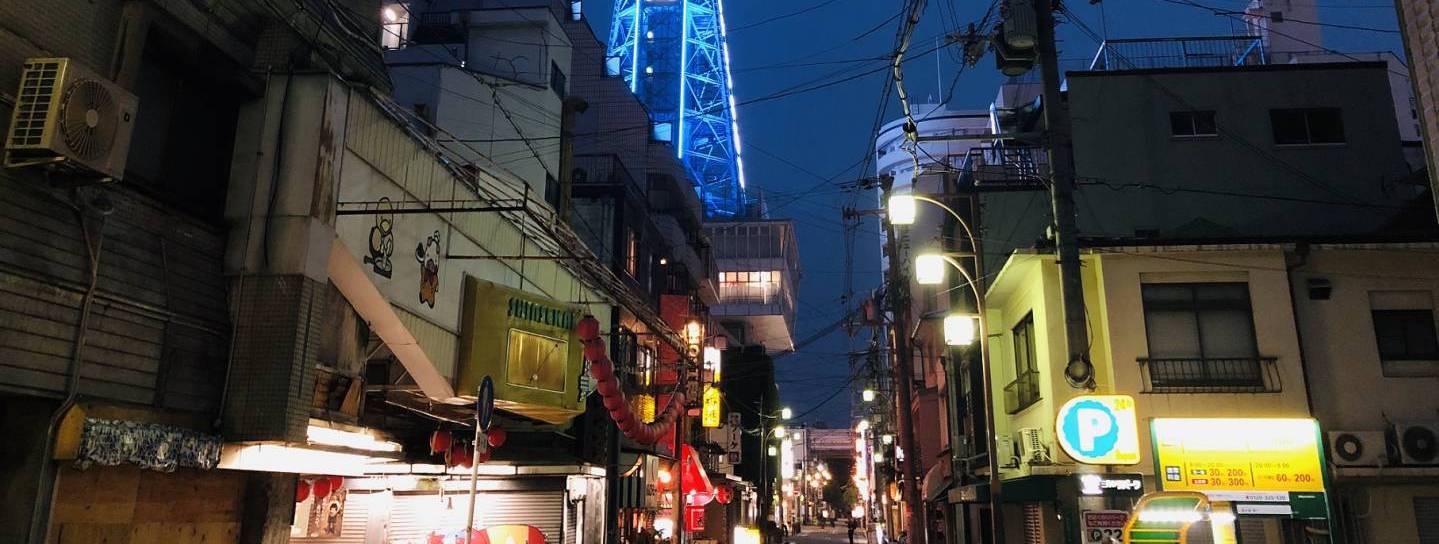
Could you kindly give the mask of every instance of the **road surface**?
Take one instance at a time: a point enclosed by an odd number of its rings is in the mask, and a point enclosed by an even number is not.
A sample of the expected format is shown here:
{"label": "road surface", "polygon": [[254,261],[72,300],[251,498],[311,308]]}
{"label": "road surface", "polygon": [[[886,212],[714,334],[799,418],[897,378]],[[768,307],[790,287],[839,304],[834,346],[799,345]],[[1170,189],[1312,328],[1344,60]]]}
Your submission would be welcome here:
{"label": "road surface", "polygon": [[[847,530],[843,525],[833,528],[825,527],[805,526],[800,534],[790,536],[786,541],[795,544],[848,544]],[[862,531],[857,531],[854,540],[855,544],[862,544],[867,543],[866,536]]]}

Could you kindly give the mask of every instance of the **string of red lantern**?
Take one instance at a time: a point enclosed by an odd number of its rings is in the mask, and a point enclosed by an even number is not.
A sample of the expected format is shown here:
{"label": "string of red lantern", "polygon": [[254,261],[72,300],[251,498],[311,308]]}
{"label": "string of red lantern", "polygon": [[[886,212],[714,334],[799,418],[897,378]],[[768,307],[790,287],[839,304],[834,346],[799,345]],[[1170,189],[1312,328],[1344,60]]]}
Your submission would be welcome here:
{"label": "string of red lantern", "polygon": [[677,392],[653,423],[641,423],[631,407],[615,376],[614,367],[607,354],[604,342],[599,337],[599,322],[592,316],[586,315],[577,325],[577,335],[584,346],[584,355],[590,364],[590,374],[596,381],[596,390],[600,393],[603,403],[611,418],[625,436],[642,444],[653,444],[670,431],[685,402],[684,394]]}

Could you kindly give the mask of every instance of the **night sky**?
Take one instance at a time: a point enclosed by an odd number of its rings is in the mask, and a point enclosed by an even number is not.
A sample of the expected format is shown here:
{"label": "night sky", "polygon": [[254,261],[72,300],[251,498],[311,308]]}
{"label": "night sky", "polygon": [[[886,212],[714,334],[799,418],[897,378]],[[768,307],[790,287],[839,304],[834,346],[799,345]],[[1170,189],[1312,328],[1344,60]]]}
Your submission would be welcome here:
{"label": "night sky", "polygon": [[[893,51],[902,0],[727,0],[725,8],[746,175],[751,193],[760,188],[767,196],[772,217],[792,217],[797,224],[803,271],[795,337],[800,341],[834,323],[844,313],[841,298],[846,288],[845,246],[840,209],[844,206],[875,208],[876,194],[843,191],[840,185],[875,172],[859,172],[860,163],[872,150],[871,132],[885,79],[883,70],[821,89],[745,105],[744,101],[765,97],[798,85],[805,88],[853,76],[888,65],[881,57]],[[862,349],[869,339],[866,330],[850,340],[841,329],[776,362],[783,404],[792,407],[800,423],[848,426],[848,395],[837,390],[848,386],[847,351]],[[1113,38],[1230,35],[1240,26],[1235,20],[1184,3],[1189,0],[1109,0],[1101,7],[1077,0],[1067,4],[1095,33]],[[957,68],[957,46],[906,62],[905,83],[910,95],[920,102],[939,100],[949,89]],[[989,1],[930,0],[910,53],[934,49],[937,37],[983,17]],[[1319,0],[1319,22],[1391,30],[1398,27],[1393,3],[1380,0]],[[989,55],[961,75],[950,99],[950,109],[987,109],[1002,79]],[[853,289],[859,299],[880,284],[878,224],[872,217],[861,226],[853,244]],[[1345,52],[1403,51],[1398,33],[1324,27],[1324,47]],[[1073,24],[1060,22],[1061,59],[1089,59],[1099,45]],[[608,37],[612,0],[586,0],[585,15],[602,41]],[[1242,10],[1249,2],[1232,0],[1193,0],[1219,10]],[[899,116],[898,100],[892,97],[884,105],[884,123]]]}

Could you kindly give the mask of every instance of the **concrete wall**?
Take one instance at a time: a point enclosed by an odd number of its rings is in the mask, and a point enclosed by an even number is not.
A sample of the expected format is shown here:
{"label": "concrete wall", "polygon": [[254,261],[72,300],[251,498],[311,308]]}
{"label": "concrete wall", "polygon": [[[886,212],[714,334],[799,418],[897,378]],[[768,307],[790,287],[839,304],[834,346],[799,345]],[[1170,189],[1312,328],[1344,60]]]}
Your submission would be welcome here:
{"label": "concrete wall", "polygon": [[1401,29],[1404,35],[1406,58],[1411,59],[1410,69],[1421,127],[1424,137],[1429,176],[1434,192],[1439,192],[1439,148],[1433,140],[1439,136],[1439,60],[1435,54],[1439,47],[1439,7],[1427,0],[1399,0],[1397,3]]}
{"label": "concrete wall", "polygon": [[[1320,246],[1296,269],[1292,286],[1304,347],[1312,396],[1315,400],[1315,415],[1325,430],[1379,431],[1385,428],[1390,421],[1439,420],[1439,401],[1432,394],[1439,386],[1439,365],[1427,376],[1386,376],[1381,367],[1371,312],[1370,294],[1379,291],[1410,291],[1434,294],[1439,293],[1439,273],[1434,267],[1437,249],[1377,246],[1373,249],[1328,249]],[[1312,279],[1328,280],[1333,287],[1328,300],[1311,299],[1306,283]]]}
{"label": "concrete wall", "polygon": [[[1400,182],[1410,171],[1402,153],[1387,69],[1383,63],[1267,65],[1244,68],[1184,69],[1068,73],[1068,95],[1074,131],[1079,229],[1082,235],[1096,237],[1133,237],[1145,230],[1167,239],[1195,239],[1228,236],[1339,235],[1371,232],[1399,211],[1385,206],[1398,206],[1419,195],[1415,187]],[[1048,198],[1040,193],[985,194],[984,227],[988,254],[995,256],[987,268],[995,270],[1012,248],[1032,246],[1050,222]],[[1304,146],[1275,146],[1269,113],[1272,108],[1341,107],[1346,143]],[[1170,135],[1170,111],[1215,110],[1219,136],[1178,139]]]}

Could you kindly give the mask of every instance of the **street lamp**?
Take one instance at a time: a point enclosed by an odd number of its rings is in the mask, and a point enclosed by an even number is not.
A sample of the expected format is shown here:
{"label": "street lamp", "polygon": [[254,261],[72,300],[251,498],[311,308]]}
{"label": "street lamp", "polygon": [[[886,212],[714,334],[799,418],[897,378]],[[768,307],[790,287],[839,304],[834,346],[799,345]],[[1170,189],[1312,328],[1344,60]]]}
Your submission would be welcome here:
{"label": "street lamp", "polygon": [[781,409],[780,416],[782,420],[787,420],[791,419],[792,415],[792,411],[789,407],[785,407]]}
{"label": "street lamp", "polygon": [[904,194],[897,194],[889,197],[887,209],[890,222],[895,225],[912,225],[916,219],[917,211],[916,199],[912,195]]}
{"label": "street lamp", "polygon": [[776,425],[774,428],[774,432],[777,438],[783,439],[786,435],[786,429],[784,425]]}
{"label": "street lamp", "polygon": [[950,314],[943,319],[943,330],[945,343],[950,346],[966,346],[974,344],[976,340],[976,332],[978,327],[979,315]]}
{"label": "street lamp", "polygon": [[873,402],[875,398],[875,391],[871,388],[867,388],[862,391],[862,400],[865,402]]}

